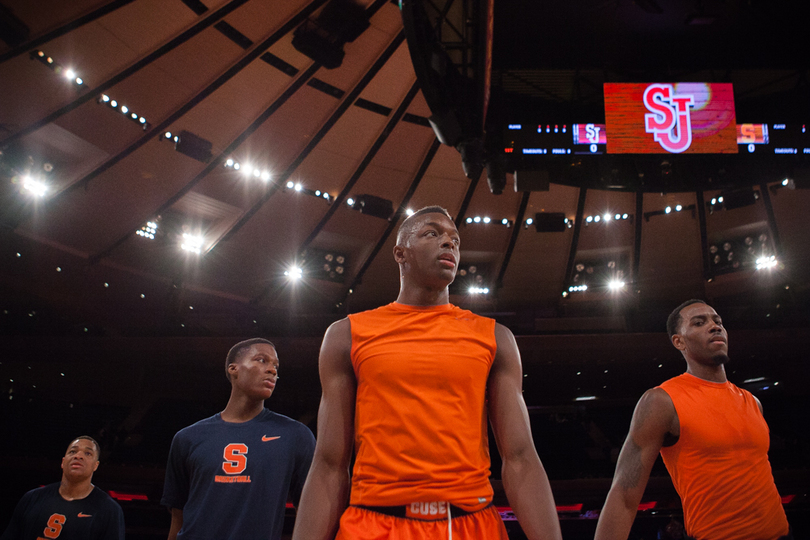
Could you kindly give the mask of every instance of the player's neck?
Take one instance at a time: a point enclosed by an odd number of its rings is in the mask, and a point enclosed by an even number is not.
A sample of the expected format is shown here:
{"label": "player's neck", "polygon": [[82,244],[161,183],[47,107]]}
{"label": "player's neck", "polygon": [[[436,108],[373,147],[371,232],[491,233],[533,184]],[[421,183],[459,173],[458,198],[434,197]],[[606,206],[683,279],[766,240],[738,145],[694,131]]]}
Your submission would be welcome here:
{"label": "player's neck", "polygon": [[403,281],[396,301],[401,304],[415,306],[434,306],[449,304],[449,294],[447,285],[441,289],[435,289],[415,286]]}
{"label": "player's neck", "polygon": [[68,501],[74,500],[83,499],[90,495],[94,488],[90,478],[77,482],[73,482],[63,476],[61,482],[59,489],[59,493],[62,498]]}
{"label": "player's neck", "polygon": [[710,366],[693,362],[687,362],[687,373],[704,380],[717,383],[724,383],[728,381],[725,370],[724,365]]}
{"label": "player's neck", "polygon": [[257,401],[244,395],[236,395],[232,393],[227,405],[220,415],[223,420],[227,422],[240,423],[251,420],[260,414],[264,408],[264,400]]}

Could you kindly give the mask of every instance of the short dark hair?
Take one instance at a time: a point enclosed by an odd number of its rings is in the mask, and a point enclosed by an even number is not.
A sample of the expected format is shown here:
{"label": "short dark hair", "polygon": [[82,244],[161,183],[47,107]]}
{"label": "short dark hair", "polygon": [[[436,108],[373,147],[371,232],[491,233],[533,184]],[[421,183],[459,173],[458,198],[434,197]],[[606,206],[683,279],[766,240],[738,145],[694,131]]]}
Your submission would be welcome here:
{"label": "short dark hair", "polygon": [[693,304],[700,303],[708,305],[704,300],[696,299],[691,299],[684,302],[672,311],[667,320],[666,326],[669,337],[671,339],[673,335],[677,334],[680,325],[682,321],[682,318],[680,312],[686,307]]}
{"label": "short dark hair", "polygon": [[240,342],[231,347],[226,357],[225,366],[225,372],[228,379],[230,382],[230,376],[228,370],[229,365],[238,361],[240,356],[248,349],[254,345],[259,344],[264,344],[269,345],[275,349],[275,345],[270,341],[266,339],[256,337],[258,338],[251,338]]}
{"label": "short dark hair", "polygon": [[437,205],[433,205],[424,207],[416,211],[405,219],[400,225],[397,232],[396,241],[396,245],[401,245],[405,237],[410,235],[413,231],[414,220],[419,216],[430,213],[439,213],[444,215],[452,221],[453,219],[445,208]]}
{"label": "short dark hair", "polygon": [[81,435],[70,440],[68,448],[69,449],[72,443],[78,440],[87,440],[93,443],[95,447],[97,454],[97,459],[99,459],[101,454],[100,447],[99,443],[93,438],[89,436],[85,435]]}

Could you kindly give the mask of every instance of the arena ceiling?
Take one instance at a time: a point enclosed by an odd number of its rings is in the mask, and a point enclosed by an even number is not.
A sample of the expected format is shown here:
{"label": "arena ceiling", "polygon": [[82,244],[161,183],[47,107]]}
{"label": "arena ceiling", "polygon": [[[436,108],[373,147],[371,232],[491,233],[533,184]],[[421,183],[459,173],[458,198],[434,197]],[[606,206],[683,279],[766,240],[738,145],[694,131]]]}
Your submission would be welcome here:
{"label": "arena ceiling", "polygon": [[[120,334],[240,334],[262,325],[274,333],[316,333],[337,316],[394,300],[398,285],[396,267],[390,255],[399,214],[388,220],[351,209],[346,200],[364,195],[390,200],[396,212],[435,203],[446,207],[461,223],[463,261],[473,265],[487,294],[471,295],[460,286],[453,300],[481,312],[498,313],[525,331],[588,330],[584,316],[615,315],[610,330],[640,328],[627,320],[627,310],[659,312],[685,297],[737,298],[760,316],[806,294],[808,249],[807,190],[771,189],[772,221],[761,197],[751,206],[706,215],[707,242],[764,234],[781,265],[771,272],[734,272],[707,283],[698,215],[694,210],[642,218],[642,214],[698,204],[695,192],[675,193],[586,190],[582,215],[628,214],[629,219],[549,233],[519,226],[537,212],[561,212],[574,221],[581,192],[578,187],[552,183],[548,191],[491,194],[485,182],[465,178],[457,150],[439,144],[425,119],[431,116],[413,72],[397,4],[368,1],[369,27],[345,47],[341,66],[329,70],[299,52],[292,44],[295,29],[318,14],[324,2],[241,0],[221,1],[3,2],[4,10],[29,30],[20,44],[0,46],[0,141],[5,165],[0,212],[7,311],[73,323],[77,329]],[[495,90],[522,94],[507,81],[536,60],[522,80],[549,102],[587,103],[587,92],[577,100],[571,90],[590,77],[615,80],[621,73],[651,72],[649,56],[663,47],[644,46],[655,35],[694,44],[707,27],[722,36],[750,30],[752,16],[734,3],[697,3],[698,8],[718,13],[718,22],[697,27],[683,23],[692,5],[649,2],[590,2],[574,11],[566,4],[496,6]],[[712,69],[723,70],[744,97],[753,83],[774,97],[801,87],[805,72],[782,56],[768,79],[761,54],[745,64],[745,46],[719,48]],[[598,284],[586,295],[563,297],[579,264],[592,264],[624,264],[626,288],[612,294]],[[174,138],[184,131],[211,143],[207,163],[175,148]],[[669,55],[665,64],[677,78],[695,55]],[[25,175],[42,180],[46,192],[39,198],[23,187]],[[779,13],[776,22],[759,24],[766,36],[787,15],[764,5],[764,14]],[[294,283],[284,273],[306,261],[304,278]],[[782,172],[757,179],[757,186],[780,186]],[[709,76],[705,53],[689,76]],[[702,195],[706,202],[722,193],[709,188]],[[490,224],[465,222],[476,216],[491,218]],[[345,259],[341,264],[320,259],[328,254]],[[645,54],[628,55],[629,44]],[[579,317],[574,323],[546,320]]]}

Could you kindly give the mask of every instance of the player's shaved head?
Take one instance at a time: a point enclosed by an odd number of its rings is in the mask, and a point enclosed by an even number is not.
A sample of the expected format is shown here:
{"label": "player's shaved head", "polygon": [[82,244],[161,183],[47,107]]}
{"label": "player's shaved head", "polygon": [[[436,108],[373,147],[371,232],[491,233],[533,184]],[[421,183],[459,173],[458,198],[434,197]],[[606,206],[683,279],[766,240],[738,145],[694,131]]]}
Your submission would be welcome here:
{"label": "player's shaved head", "polygon": [[225,367],[226,376],[230,382],[230,375],[228,369],[228,365],[235,363],[240,359],[241,355],[251,347],[257,344],[267,344],[275,349],[275,345],[269,340],[262,338],[251,338],[235,344],[229,351],[226,357]]}
{"label": "player's shaved head", "polygon": [[89,441],[94,445],[96,453],[96,459],[100,459],[100,446],[98,442],[93,438],[89,436],[85,435],[81,435],[71,440],[69,444],[68,449],[78,440],[85,440]]}
{"label": "player's shaved head", "polygon": [[396,245],[407,245],[409,239],[421,222],[420,216],[427,214],[436,213],[442,214],[452,221],[452,218],[446,209],[440,206],[434,205],[421,208],[405,219],[400,226],[397,233]]}

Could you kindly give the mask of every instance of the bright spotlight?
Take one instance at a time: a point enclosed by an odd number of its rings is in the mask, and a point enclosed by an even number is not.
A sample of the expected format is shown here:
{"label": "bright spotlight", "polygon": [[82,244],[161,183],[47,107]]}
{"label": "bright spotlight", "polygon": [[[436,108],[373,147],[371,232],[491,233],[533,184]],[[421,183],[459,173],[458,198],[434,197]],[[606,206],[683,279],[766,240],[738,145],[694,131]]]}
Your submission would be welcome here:
{"label": "bright spotlight", "polygon": [[257,178],[259,178],[261,175],[261,171],[257,168],[253,170],[253,176]]}
{"label": "bright spotlight", "polygon": [[233,159],[230,159],[230,158],[226,160],[225,166],[229,167],[233,167],[234,163]]}
{"label": "bright spotlight", "polygon": [[352,198],[348,198],[346,202],[348,206],[353,206],[355,202],[356,201]]}
{"label": "bright spotlight", "polygon": [[600,222],[601,220],[601,216],[597,215],[598,216],[594,216],[593,221],[596,222]]}
{"label": "bright spotlight", "polygon": [[616,215],[615,213],[614,219],[616,220],[620,220],[622,217],[622,215],[617,213]]}
{"label": "bright spotlight", "polygon": [[112,100],[111,102],[110,100],[110,106],[114,108],[115,108],[119,105],[118,104],[116,100]]}
{"label": "bright spotlight", "polygon": [[761,257],[756,260],[756,269],[758,270],[774,268],[778,265],[778,261],[775,256],[771,255],[773,256],[767,257]]}
{"label": "bright spotlight", "polygon": [[625,282],[616,280],[611,280],[608,284],[609,289],[612,291],[616,291],[621,289],[625,287]]}
{"label": "bright spotlight", "polygon": [[64,76],[68,79],[73,79],[76,77],[76,73],[71,69],[69,69],[65,71]]}
{"label": "bright spotlight", "polygon": [[478,223],[482,222],[481,221],[481,217],[480,216],[476,216],[473,218],[473,222]]}
{"label": "bright spotlight", "polygon": [[266,182],[270,180],[271,176],[270,172],[268,171],[264,171],[261,175],[261,180],[265,181]]}
{"label": "bright spotlight", "polygon": [[76,84],[81,85],[83,84],[83,79],[79,77],[76,77],[75,80]]}
{"label": "bright spotlight", "polygon": [[672,209],[670,206],[667,206],[664,210],[665,213],[667,214],[671,213]]}
{"label": "bright spotlight", "polygon": [[242,172],[245,176],[249,176],[253,171],[253,167],[251,165],[247,164],[242,167]]}
{"label": "bright spotlight", "polygon": [[587,216],[586,221],[588,223],[594,222],[593,221],[593,216]]}
{"label": "bright spotlight", "polygon": [[102,101],[106,103],[110,101],[110,97],[108,95],[104,94],[102,94]]}
{"label": "bright spotlight", "polygon": [[183,242],[181,245],[182,249],[196,254],[200,254],[204,242],[204,238],[199,235],[194,235],[187,233],[183,233]]}
{"label": "bright spotlight", "polygon": [[295,191],[300,192],[303,188],[302,184],[298,183],[296,183],[294,187]]}
{"label": "bright spotlight", "polygon": [[787,178],[783,180],[781,184],[783,186],[788,186],[789,182],[789,178],[788,180]]}
{"label": "bright spotlight", "polygon": [[528,218],[525,223],[527,224],[525,225],[532,225],[533,223],[533,218]]}
{"label": "bright spotlight", "polygon": [[501,222],[504,225],[508,225],[509,221],[507,218],[503,218]]}
{"label": "bright spotlight", "polygon": [[622,219],[624,220],[628,219],[629,215],[627,213],[623,213],[625,214],[622,214]]}
{"label": "bright spotlight", "polygon": [[608,213],[606,213],[605,215],[604,213],[603,219],[605,222],[609,222],[611,220],[612,216]]}
{"label": "bright spotlight", "polygon": [[466,223],[468,223],[468,224],[473,222],[473,218],[471,217],[467,217],[466,219]]}
{"label": "bright spotlight", "polygon": [[139,121],[141,124],[145,124],[146,122],[146,121],[145,117],[140,116]]}
{"label": "bright spotlight", "polygon": [[680,212],[682,209],[683,208],[682,205],[678,204],[675,208],[676,212]]}
{"label": "bright spotlight", "polygon": [[483,220],[484,223],[487,224],[491,222],[491,218],[487,217],[484,217]]}
{"label": "bright spotlight", "polygon": [[291,280],[297,280],[303,277],[303,270],[299,267],[293,266],[289,270],[284,272],[284,275],[288,277]]}
{"label": "bright spotlight", "polygon": [[290,181],[289,180],[286,184],[286,188],[291,189],[293,189],[295,185],[294,182]]}
{"label": "bright spotlight", "polygon": [[128,113],[129,109],[126,105],[122,105],[121,110],[121,112],[125,114]]}
{"label": "bright spotlight", "polygon": [[171,139],[172,137],[172,133],[169,131],[168,131],[164,133],[164,137],[167,139]]}
{"label": "bright spotlight", "polygon": [[23,188],[27,191],[31,192],[34,195],[40,197],[44,196],[48,190],[48,186],[44,183],[30,178],[26,176],[23,180]]}
{"label": "bright spotlight", "polygon": [[469,294],[488,294],[489,292],[489,288],[471,287],[468,290]]}
{"label": "bright spotlight", "polygon": [[412,216],[415,212],[410,208],[409,208],[407,209],[406,210],[406,214],[408,217]]}

